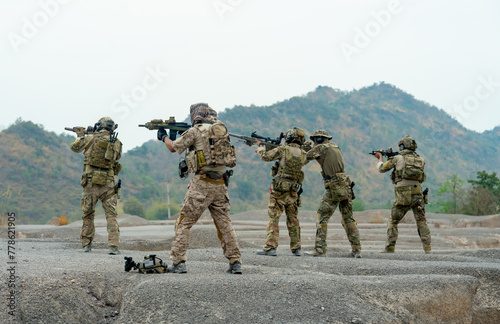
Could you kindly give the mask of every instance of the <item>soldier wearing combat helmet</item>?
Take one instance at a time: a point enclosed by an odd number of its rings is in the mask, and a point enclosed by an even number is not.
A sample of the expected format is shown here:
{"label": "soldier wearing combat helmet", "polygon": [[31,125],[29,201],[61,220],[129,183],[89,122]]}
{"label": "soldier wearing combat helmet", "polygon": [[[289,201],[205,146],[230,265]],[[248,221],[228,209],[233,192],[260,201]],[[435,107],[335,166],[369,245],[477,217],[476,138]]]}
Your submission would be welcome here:
{"label": "soldier wearing combat helmet", "polygon": [[78,139],[70,145],[71,150],[77,153],[84,152],[84,172],[81,179],[81,184],[83,188],[83,194],[81,204],[83,224],[80,237],[82,246],[85,252],[90,252],[92,248],[92,243],[95,233],[94,221],[95,213],[95,206],[100,199],[104,208],[107,223],[109,254],[115,255],[120,253],[119,249],[119,230],[116,211],[117,201],[115,189],[114,178],[119,173],[121,166],[118,160],[120,159],[122,151],[122,144],[113,131],[118,127],[110,117],[102,117],[95,125],[95,132],[85,136],[83,128],[76,129]]}
{"label": "soldier wearing combat helmet", "polygon": [[317,212],[318,216],[316,227],[315,249],[305,254],[307,255],[321,257],[325,256],[327,246],[326,242],[328,222],[338,205],[342,216],[342,223],[351,246],[351,256],[357,258],[361,257],[361,248],[359,232],[355,221],[353,217],[352,204],[351,200],[353,195],[352,191],[350,178],[345,174],[343,158],[340,148],[329,141],[333,138],[324,130],[318,130],[309,138],[314,142],[313,147],[307,154],[307,159],[306,163],[314,159],[320,164],[322,170],[321,174],[324,180],[325,192]]}
{"label": "soldier wearing combat helmet", "polygon": [[187,150],[186,161],[189,172],[194,174],[183,202],[180,213],[175,225],[175,237],[171,249],[171,258],[174,266],[169,271],[176,273],[187,273],[186,252],[188,248],[190,229],[200,218],[204,210],[208,208],[215,224],[225,257],[229,260],[229,268],[227,272],[231,274],[241,274],[241,255],[236,235],[229,216],[230,206],[226,184],[227,178],[226,167],[233,168],[236,164],[236,159],[234,148],[230,143],[227,130],[224,124],[217,120],[217,113],[205,103],[198,103],[190,107],[191,120],[193,127],[184,132],[177,140],[173,141],[167,136],[166,130],[159,128],[157,136],[160,141],[164,142],[169,150],[181,154]]}
{"label": "soldier wearing combat helmet", "polygon": [[424,172],[425,162],[416,152],[417,146],[417,142],[408,135],[399,141],[398,145],[400,150],[399,154],[391,157],[384,163],[382,154],[379,152],[375,152],[375,156],[379,159],[377,166],[379,172],[384,173],[392,170],[391,178],[396,187],[394,188],[396,199],[392,207],[391,216],[388,222],[387,239],[385,249],[381,252],[392,253],[395,251],[395,247],[398,236],[398,224],[411,208],[414,214],[419,234],[423,247],[425,253],[431,253],[431,238],[430,231],[427,224],[425,214],[425,202],[421,184],[426,181],[426,176]]}
{"label": "soldier wearing combat helmet", "polygon": [[295,127],[287,131],[285,138],[286,145],[277,147],[267,152],[264,146],[259,147],[256,151],[263,161],[271,161],[278,160],[272,171],[273,178],[270,193],[268,209],[269,221],[267,227],[267,239],[264,248],[255,253],[259,255],[276,256],[276,248],[278,247],[279,229],[279,219],[284,210],[287,218],[286,222],[290,239],[290,248],[293,255],[297,256],[301,256],[301,243],[300,226],[298,218],[299,196],[298,191],[301,187],[304,176],[302,169],[305,161],[306,153],[300,146],[304,143],[305,133],[300,129]]}

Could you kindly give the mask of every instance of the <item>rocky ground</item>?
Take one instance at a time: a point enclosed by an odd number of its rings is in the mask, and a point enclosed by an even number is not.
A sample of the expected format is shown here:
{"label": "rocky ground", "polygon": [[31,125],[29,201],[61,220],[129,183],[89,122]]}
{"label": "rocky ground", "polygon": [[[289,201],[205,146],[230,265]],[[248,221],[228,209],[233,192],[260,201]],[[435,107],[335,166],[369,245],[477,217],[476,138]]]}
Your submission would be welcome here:
{"label": "rocky ground", "polygon": [[[355,213],[362,239],[363,251],[361,260],[349,257],[349,246],[337,211],[330,221],[327,258],[292,257],[285,223],[281,224],[280,244],[277,257],[258,256],[253,252],[264,244],[267,211],[260,210],[232,216],[242,250],[243,275],[225,274],[228,264],[222,254],[214,226],[207,214],[192,229],[187,274],[142,274],[124,271],[124,255],[131,256],[138,261],[152,251],[171,266],[168,256],[173,234],[173,220],[150,222],[135,216],[120,215],[119,220],[122,240],[121,255],[111,256],[107,254],[105,219],[98,216],[94,251],[83,254],[78,241],[80,222],[62,226],[40,225],[17,225],[15,277],[15,316],[8,315],[9,290],[1,289],[0,323],[297,323],[500,323],[500,215],[479,217],[427,214],[433,241],[433,255],[424,255],[411,213],[400,226],[400,235],[395,254],[381,254],[384,244],[388,210],[378,210]],[[314,245],[315,212],[300,212],[303,247],[306,251]],[[9,280],[10,275],[6,268],[8,244],[6,229],[0,228],[0,249],[4,282]]]}

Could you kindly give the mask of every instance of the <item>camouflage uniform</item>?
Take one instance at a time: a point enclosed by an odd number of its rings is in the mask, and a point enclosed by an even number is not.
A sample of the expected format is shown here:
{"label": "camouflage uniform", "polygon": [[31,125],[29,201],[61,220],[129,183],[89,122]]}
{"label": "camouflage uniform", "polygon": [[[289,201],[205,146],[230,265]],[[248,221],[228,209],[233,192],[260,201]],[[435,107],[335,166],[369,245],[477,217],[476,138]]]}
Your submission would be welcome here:
{"label": "camouflage uniform", "polygon": [[[120,242],[119,235],[119,227],[117,221],[117,211],[116,213],[117,200],[114,187],[114,177],[119,171],[119,163],[115,161],[120,159],[122,151],[122,143],[118,139],[112,144],[112,159],[102,163],[101,167],[96,167],[91,155],[94,148],[99,150],[99,143],[105,143],[109,142],[110,136],[110,131],[106,130],[101,130],[91,135],[79,138],[71,144],[71,150],[77,153],[84,151],[84,174],[82,175],[81,184],[83,188],[83,193],[81,201],[81,207],[83,214],[82,218],[83,222],[80,236],[82,247],[89,245],[93,241],[95,233],[94,221],[96,204],[100,200],[104,209],[107,223],[108,241],[108,246],[118,248]],[[106,149],[101,147],[103,155]]]}
{"label": "camouflage uniform", "polygon": [[[420,157],[413,150],[405,149],[398,155],[389,158],[385,163],[379,162],[377,166],[380,173],[384,173],[393,170],[391,177],[396,185],[394,189],[395,193],[396,199],[392,206],[391,212],[391,216],[388,222],[387,239],[384,252],[394,252],[396,243],[398,236],[398,224],[410,209],[412,208],[416,222],[419,235],[425,252],[430,254],[431,248],[431,238],[430,231],[427,224],[425,214],[425,204],[421,185],[421,181],[405,179],[402,175],[403,171],[406,167],[405,156]],[[425,175],[423,179],[425,182]]]}
{"label": "camouflage uniform", "polygon": [[[268,210],[269,221],[266,229],[267,235],[266,243],[264,247],[264,251],[277,248],[279,236],[279,219],[284,210],[287,218],[286,222],[290,239],[290,248],[293,253],[301,248],[301,243],[300,224],[297,217],[298,213],[298,196],[297,191],[302,183],[303,177],[302,167],[305,161],[306,153],[298,144],[292,143],[285,146],[280,146],[268,151],[262,146],[257,149],[258,156],[264,161],[270,161],[279,160],[279,167],[276,176],[274,177],[270,191]],[[288,176],[280,171],[285,169],[288,162],[287,155],[288,151],[288,156],[293,155],[300,159],[296,166],[289,166],[297,176]]]}
{"label": "camouflage uniform", "polygon": [[[231,264],[237,262],[241,262],[241,255],[236,235],[229,216],[230,206],[227,188],[222,177],[227,167],[223,165],[206,165],[196,172],[190,183],[180,211],[180,215],[177,220],[175,226],[175,238],[172,244],[171,251],[171,258],[174,265],[187,260],[186,254],[189,244],[189,236],[191,227],[196,223],[206,208],[208,208],[215,224],[224,254]],[[211,123],[202,123],[196,125],[185,132],[182,136],[172,143],[172,147],[180,154],[188,149],[195,152],[203,149],[203,141],[200,132],[209,127]]]}
{"label": "camouflage uniform", "polygon": [[316,227],[317,227],[315,243],[315,250],[322,254],[326,253],[327,242],[326,244],[328,222],[338,205],[342,216],[342,224],[345,230],[353,252],[361,250],[359,230],[353,217],[352,205],[351,201],[352,197],[349,177],[345,174],[342,154],[340,148],[336,145],[326,140],[321,144],[315,144],[313,148],[307,154],[307,163],[314,159],[319,163],[322,169],[321,173],[324,180],[325,192],[317,212],[318,216]]}

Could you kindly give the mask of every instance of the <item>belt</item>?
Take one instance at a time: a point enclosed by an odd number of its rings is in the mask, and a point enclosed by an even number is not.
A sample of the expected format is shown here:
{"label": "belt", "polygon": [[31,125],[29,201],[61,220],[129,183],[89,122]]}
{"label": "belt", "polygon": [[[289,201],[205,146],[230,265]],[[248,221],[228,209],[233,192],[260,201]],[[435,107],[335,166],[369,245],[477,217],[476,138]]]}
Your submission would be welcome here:
{"label": "belt", "polygon": [[204,174],[202,175],[200,175],[200,180],[213,184],[218,185],[225,184],[225,182],[223,178],[217,179],[212,179],[208,177]]}
{"label": "belt", "polygon": [[339,178],[336,176],[331,176],[325,175],[323,179],[325,182],[328,181],[332,180],[336,180]]}
{"label": "belt", "polygon": [[218,180],[223,179],[223,175],[218,174],[217,172],[200,170],[195,174],[204,176],[213,180]]}

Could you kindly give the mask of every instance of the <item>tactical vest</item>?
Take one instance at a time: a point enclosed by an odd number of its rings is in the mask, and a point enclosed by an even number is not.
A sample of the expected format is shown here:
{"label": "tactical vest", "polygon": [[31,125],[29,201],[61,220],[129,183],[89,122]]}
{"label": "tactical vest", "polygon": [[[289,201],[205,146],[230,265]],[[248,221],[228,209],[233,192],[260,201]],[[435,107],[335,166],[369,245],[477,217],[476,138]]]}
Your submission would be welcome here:
{"label": "tactical vest", "polygon": [[110,141],[110,136],[107,132],[103,134],[97,134],[91,139],[91,143],[90,147],[86,150],[84,163],[96,168],[105,169],[109,169],[113,167],[115,163],[116,156],[115,147],[114,143]]}
{"label": "tactical vest", "polygon": [[410,151],[403,151],[399,153],[404,159],[404,165],[403,169],[399,170],[395,170],[393,174],[393,181],[395,184],[403,180],[412,180],[420,182],[420,183],[425,182],[426,178],[424,171],[424,160],[416,152]]}
{"label": "tactical vest", "polygon": [[195,173],[205,166],[223,166],[232,168],[236,166],[236,156],[234,146],[231,145],[228,132],[226,126],[221,121],[217,121],[207,127],[207,124],[199,124],[194,126],[199,132],[195,145],[190,149],[186,156],[186,160],[190,173]]}
{"label": "tactical vest", "polygon": [[304,177],[304,174],[302,170],[303,162],[302,151],[299,147],[289,146],[288,145],[284,147],[285,152],[284,156],[280,161],[278,170],[276,176],[285,179],[291,180],[300,184],[301,184]]}

